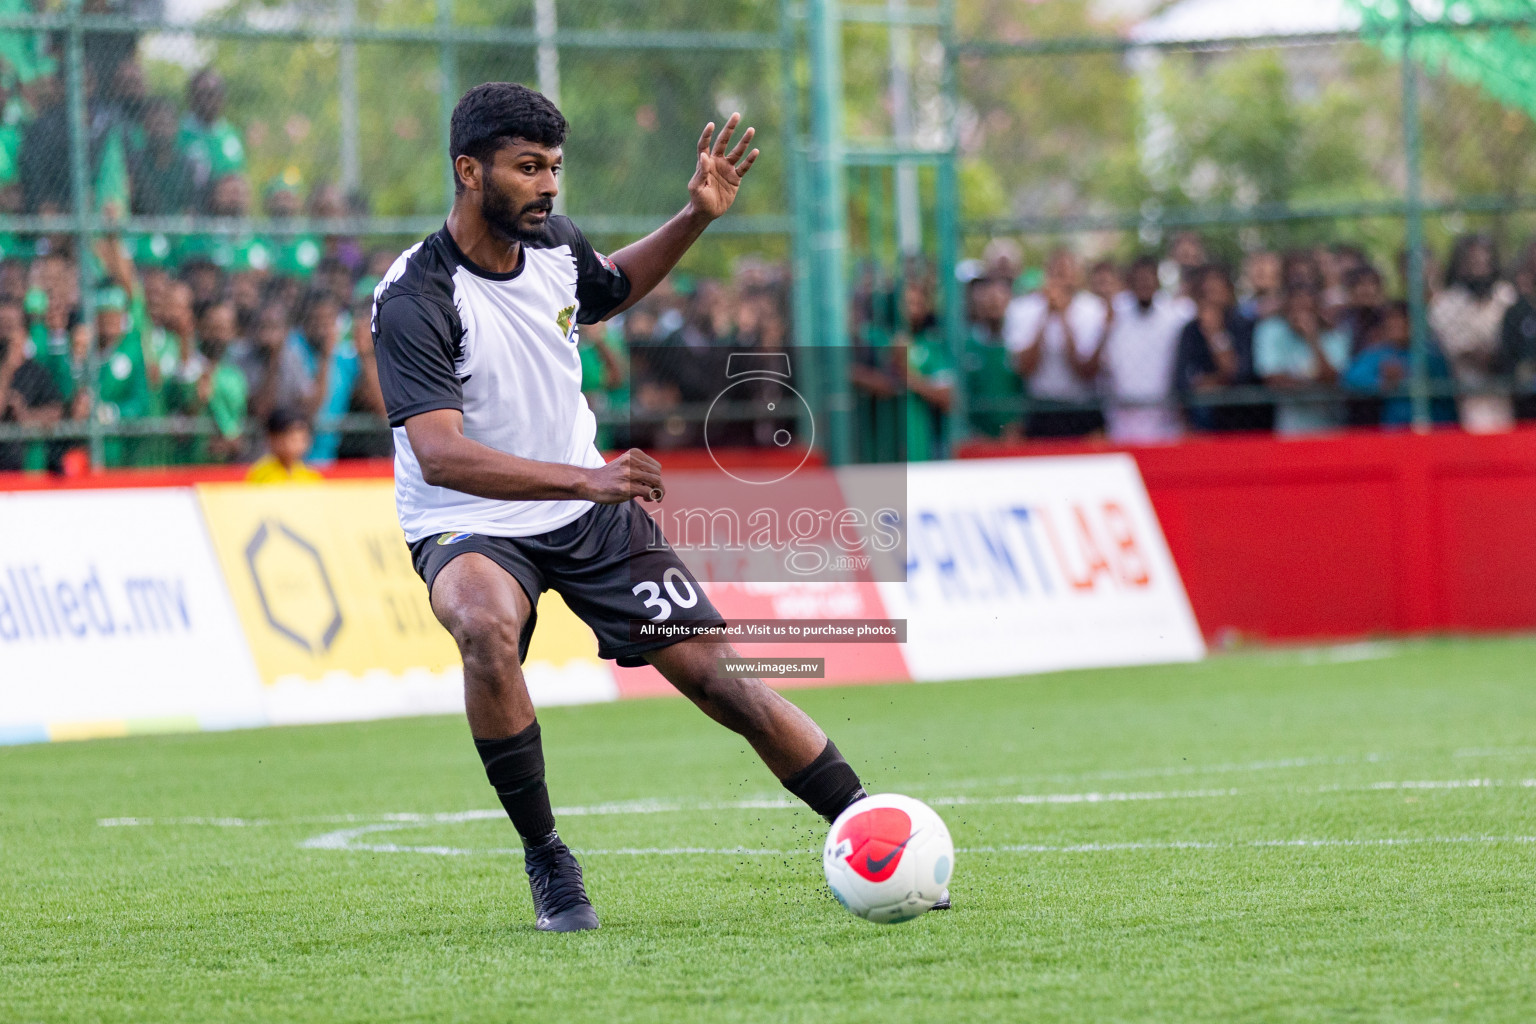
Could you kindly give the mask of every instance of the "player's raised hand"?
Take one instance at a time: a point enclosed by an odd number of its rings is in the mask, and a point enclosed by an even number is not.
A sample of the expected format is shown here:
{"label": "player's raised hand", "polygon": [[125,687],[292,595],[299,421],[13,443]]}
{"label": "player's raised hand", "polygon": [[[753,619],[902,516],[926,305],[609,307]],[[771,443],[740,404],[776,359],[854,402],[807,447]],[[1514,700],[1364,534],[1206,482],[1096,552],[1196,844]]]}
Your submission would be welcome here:
{"label": "player's raised hand", "polygon": [[727,151],[731,138],[741,121],[740,113],[733,113],[717,136],[715,122],[709,122],[698,140],[698,162],[695,172],[688,185],[690,200],[696,210],[712,218],[722,216],[732,205],[743,178],[761,152],[755,148],[748,152],[747,148],[755,134],[755,128],[748,127],[736,144]]}
{"label": "player's raised hand", "polygon": [[632,448],[601,467],[589,471],[588,481],[582,497],[601,504],[617,504],[639,497],[647,501],[658,502],[664,497],[665,490],[661,477],[661,466],[655,459],[638,449]]}

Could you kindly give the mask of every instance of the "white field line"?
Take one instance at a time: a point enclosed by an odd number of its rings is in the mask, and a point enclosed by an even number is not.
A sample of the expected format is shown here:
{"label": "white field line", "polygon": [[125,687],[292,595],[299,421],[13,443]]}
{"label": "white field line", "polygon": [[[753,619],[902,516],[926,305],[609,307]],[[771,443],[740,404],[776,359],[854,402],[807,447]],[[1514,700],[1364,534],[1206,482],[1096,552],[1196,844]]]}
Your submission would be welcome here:
{"label": "white field line", "polygon": [[[97,819],[99,827],[204,826],[232,828],[321,824],[396,823],[401,825],[461,822],[479,820],[500,820],[505,811],[480,809],[454,812],[320,815],[280,819],[225,817],[118,817]],[[1020,794],[992,797],[944,796],[927,799],[930,806],[1043,805],[1091,804],[1231,797],[1246,795],[1244,790],[1230,788],[1179,791],[1099,792]],[[763,798],[721,802],[698,802],[652,799],[553,808],[557,817],[648,815],[668,813],[801,808],[800,802],[787,798]],[[1314,791],[1320,793],[1398,790],[1443,790],[1510,787],[1536,788],[1536,779],[1507,780],[1475,779],[1385,781],[1354,786],[1324,785]]]}
{"label": "white field line", "polygon": [[1127,802],[1227,797],[1239,795],[1238,789],[1156,792],[1103,792],[1040,794],[1026,794],[998,797],[936,797],[925,801],[934,806],[998,805],[1012,804],[1027,805],[1042,805]]}
{"label": "white field line", "polygon": [[967,780],[929,785],[919,782],[909,784],[915,791],[927,788],[969,788],[1017,785],[1033,782],[1067,783],[1094,780],[1182,777],[1210,774],[1245,773],[1260,773],[1268,771],[1314,767],[1380,763],[1391,759],[1389,755],[1368,753],[1363,755],[1285,758],[1243,763],[1226,763],[1211,765],[1185,765],[1138,769],[1106,770],[1089,772],[1045,775],[1000,777]]}
{"label": "white field line", "polygon": [[1284,649],[1268,652],[1260,656],[1259,661],[1266,665],[1298,665],[1309,666],[1354,663],[1392,658],[1404,653],[1408,645],[1399,642],[1383,641],[1368,641],[1344,644]]}
{"label": "white field line", "polygon": [[[460,822],[505,817],[503,809],[436,813],[398,813],[367,815],[348,814],[274,819],[227,817],[119,817],[98,819],[100,827],[174,826],[207,826],[233,828],[312,824],[399,823],[403,825]],[[801,802],[786,797],[720,802],[694,802],[653,799],[553,808],[556,817],[648,815],[667,813],[802,808]],[[1160,792],[1098,792],[1012,795],[982,798],[960,796],[931,798],[926,802],[936,806],[982,805],[1029,805],[1072,804],[1206,798],[1238,795],[1237,789]]]}
{"label": "white field line", "polygon": [[[523,848],[465,848],[437,845],[404,845],[392,843],[368,843],[358,842],[363,836],[411,827],[411,823],[391,822],[340,830],[311,838],[299,844],[302,849],[323,849],[386,853],[417,853],[448,856],[501,855],[523,855]],[[649,848],[626,847],[605,849],[579,849],[583,855],[652,855],[669,856],[692,855],[728,855],[761,856],[784,855],[795,851],[741,847],[723,848],[682,846]]]}
{"label": "white field line", "polygon": [[1517,746],[1513,747],[1496,747],[1462,748],[1455,751],[1452,756],[1456,758],[1488,758],[1529,756],[1536,753],[1536,746]]}
{"label": "white field line", "polygon": [[[1124,852],[1344,848],[1363,848],[1484,844],[1523,845],[1536,844],[1536,836],[1448,836],[1371,838],[1296,838],[1225,842],[1189,841],[1140,841],[1059,845],[1015,844],[956,848],[956,853],[968,855],[1009,854],[1087,854]],[[406,827],[398,823],[345,830],[317,837],[300,844],[303,849],[339,849],[352,852],[411,853],[446,856],[502,856],[522,854],[521,848],[464,848],[435,845],[427,846],[356,842],[363,834]],[[660,847],[576,848],[582,856],[786,856],[816,855],[812,848],[798,850],[738,847],[721,848],[701,847]]]}
{"label": "white field line", "polygon": [[1024,844],[975,847],[956,851],[975,854],[996,853],[1090,853],[1131,851],[1267,849],[1272,848],[1385,847],[1428,845],[1497,844],[1536,844],[1536,836],[1471,835],[1467,836],[1447,836],[1344,839],[1312,838],[1275,839],[1232,842],[1172,841],[1148,841],[1059,845]]}
{"label": "white field line", "polygon": [[[414,853],[445,856],[514,855],[522,852],[520,848],[468,848],[444,845],[415,845],[365,841],[365,837],[429,825],[503,819],[505,811],[476,809],[456,812],[310,816],[283,820],[229,817],[108,818],[97,821],[101,827],[172,825],[236,828],[306,824],[345,824],[353,826],[316,835],[299,843],[300,848],[385,853]],[[961,853],[1093,853],[1129,851],[1313,847],[1354,847],[1488,843],[1536,843],[1536,836],[1453,836],[1439,837],[1370,839],[1287,839],[1240,842],[1160,841],[1058,845],[1023,844],[960,848]],[[1233,797],[1243,795],[1239,789],[1215,790],[1022,794],[994,797],[938,796],[927,801],[936,806],[1091,804]],[[799,803],[782,797],[708,803],[651,799],[556,808],[557,816],[649,815],[690,811],[795,809]],[[1477,779],[1385,781],[1354,786],[1321,786],[1318,793],[1478,789],[1511,786],[1536,789],[1536,779],[1506,780]],[[627,847],[582,849],[584,855],[646,856],[716,855],[723,856],[780,856],[808,852],[769,848],[688,846],[684,847]]]}

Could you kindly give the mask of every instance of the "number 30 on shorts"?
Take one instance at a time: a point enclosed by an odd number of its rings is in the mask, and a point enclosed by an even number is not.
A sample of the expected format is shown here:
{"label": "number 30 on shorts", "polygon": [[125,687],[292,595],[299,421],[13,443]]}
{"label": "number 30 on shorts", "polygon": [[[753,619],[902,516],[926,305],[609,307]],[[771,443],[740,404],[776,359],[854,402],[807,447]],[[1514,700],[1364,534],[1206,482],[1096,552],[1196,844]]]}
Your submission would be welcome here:
{"label": "number 30 on shorts", "polygon": [[[631,590],[635,595],[644,597],[644,608],[656,610],[650,621],[664,621],[671,615],[674,605],[685,609],[694,607],[698,601],[698,596],[693,586],[678,568],[674,567],[666,569],[661,584],[651,581],[644,581],[635,585]],[[660,596],[663,586],[671,601]],[[679,584],[683,592],[679,593]]]}

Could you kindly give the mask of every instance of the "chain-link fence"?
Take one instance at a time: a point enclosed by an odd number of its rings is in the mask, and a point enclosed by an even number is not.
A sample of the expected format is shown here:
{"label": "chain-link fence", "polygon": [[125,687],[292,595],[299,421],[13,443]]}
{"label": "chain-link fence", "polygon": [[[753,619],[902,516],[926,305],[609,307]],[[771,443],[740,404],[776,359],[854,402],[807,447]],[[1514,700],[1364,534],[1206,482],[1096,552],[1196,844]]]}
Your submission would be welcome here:
{"label": "chain-link fence", "polygon": [[[36,4],[15,0],[0,13],[0,347],[8,355],[0,376],[0,470],[247,461],[265,450],[265,424],[273,414],[313,424],[312,461],[391,453],[372,361],[367,318],[372,289],[400,251],[441,225],[453,193],[446,143],[448,115],[464,89],[486,80],[525,81],[557,98],[572,125],[560,202],[602,249],[612,249],[661,223],[683,205],[701,126],[740,108],[767,138],[782,137],[784,83],[779,10],[741,0],[709,6],[680,2],[509,0],[487,4],[363,2],[184,4],[111,0]],[[765,148],[735,211],[715,226],[668,284],[626,319],[583,337],[591,399],[610,428],[628,422],[624,344],[693,328],[709,336],[788,332],[788,153],[783,145]]]}
{"label": "chain-link fence", "polygon": [[1111,37],[1082,5],[961,4],[953,98],[966,261],[958,268],[971,298],[950,332],[966,410],[952,437],[1079,437],[1103,433],[1121,442],[1162,442],[1192,433],[1237,430],[1313,433],[1345,427],[1459,424],[1471,430],[1502,430],[1531,415],[1536,359],[1536,263],[1526,245],[1536,227],[1536,94],[1529,89],[1536,4],[1495,0],[1439,4],[1370,0],[1292,6],[1183,0]]}
{"label": "chain-link fence", "polygon": [[1311,431],[1346,426],[1452,423],[1498,430],[1536,411],[1536,262],[1523,247],[1536,222],[1530,0],[1463,0],[1442,4],[1349,0],[1301,7],[1183,0],[1111,25],[1090,0],[845,4],[607,0],[234,4],[13,0],[0,14],[0,396],[0,469],[247,460],[263,450],[265,420],[279,410],[314,424],[314,460],[389,453],[366,324],[370,289],[399,251],[441,224],[451,193],[445,121],[462,90],[485,79],[524,80],[557,97],[572,124],[562,204],[602,249],[614,249],[680,207],[701,123],[741,108],[759,128],[764,154],[738,204],[651,299],[582,338],[587,390],[611,445],[644,423],[687,437],[703,420],[661,386],[635,402],[627,349],[656,344],[732,351],[807,346],[807,401],[829,412],[823,445],[831,461],[938,457],[967,439],[1108,436],[1128,442],[1223,430]]}

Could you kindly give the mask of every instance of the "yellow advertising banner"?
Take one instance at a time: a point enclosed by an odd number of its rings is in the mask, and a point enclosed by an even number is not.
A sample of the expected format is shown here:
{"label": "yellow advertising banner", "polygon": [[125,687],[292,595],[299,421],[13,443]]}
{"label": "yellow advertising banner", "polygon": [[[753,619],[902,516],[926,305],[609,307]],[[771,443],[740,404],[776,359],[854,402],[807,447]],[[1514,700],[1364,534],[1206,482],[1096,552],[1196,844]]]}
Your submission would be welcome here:
{"label": "yellow advertising banner", "polygon": [[[425,586],[415,572],[395,514],[392,485],[387,481],[330,481],[326,483],[285,485],[208,484],[197,489],[211,537],[259,672],[265,685],[350,678],[439,676],[459,670],[460,662],[454,643],[431,613]],[[596,657],[596,639],[552,591],[539,600],[538,625],[529,655],[530,686],[541,669],[580,668],[580,675],[610,687],[609,673]]]}
{"label": "yellow advertising banner", "polygon": [[383,481],[342,481],[326,483],[259,487],[240,484],[200,485],[197,490],[217,554],[260,674],[267,685],[289,676],[317,680],[335,671],[355,675],[376,669],[395,675],[421,669],[436,673],[460,663],[455,645],[431,613],[425,586],[415,572],[395,515],[391,484]]}

